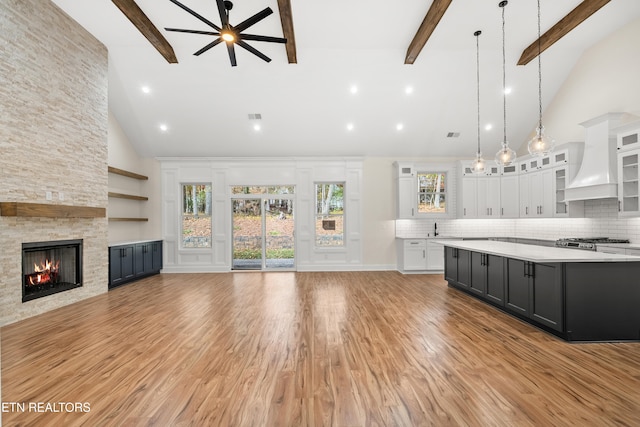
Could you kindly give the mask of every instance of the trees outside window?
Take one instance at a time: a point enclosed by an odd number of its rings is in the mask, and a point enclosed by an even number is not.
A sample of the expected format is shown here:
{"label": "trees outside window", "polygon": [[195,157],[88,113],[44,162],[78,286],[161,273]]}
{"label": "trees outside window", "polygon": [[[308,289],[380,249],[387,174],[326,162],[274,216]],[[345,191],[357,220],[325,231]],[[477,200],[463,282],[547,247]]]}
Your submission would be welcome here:
{"label": "trees outside window", "polygon": [[212,201],[211,184],[200,183],[200,184],[182,184],[182,248],[210,248],[212,239]]}
{"label": "trees outside window", "polygon": [[447,196],[446,192],[447,184],[447,172],[420,172],[417,174],[418,184],[418,213],[424,213],[428,214],[435,213],[447,213],[446,206]]}
{"label": "trees outside window", "polygon": [[316,246],[329,247],[337,247],[344,246],[344,215],[345,211],[344,202],[344,183],[318,183],[315,185],[316,195],[316,222],[315,231],[316,239]]}

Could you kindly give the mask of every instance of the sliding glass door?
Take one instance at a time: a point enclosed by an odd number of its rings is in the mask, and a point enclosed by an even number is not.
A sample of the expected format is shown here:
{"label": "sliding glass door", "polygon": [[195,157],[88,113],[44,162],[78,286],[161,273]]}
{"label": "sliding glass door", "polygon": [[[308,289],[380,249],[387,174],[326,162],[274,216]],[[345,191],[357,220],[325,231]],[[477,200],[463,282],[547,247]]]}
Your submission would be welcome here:
{"label": "sliding glass door", "polygon": [[262,187],[232,187],[232,229],[233,241],[232,270],[278,270],[295,268],[294,205],[293,187],[282,186]]}

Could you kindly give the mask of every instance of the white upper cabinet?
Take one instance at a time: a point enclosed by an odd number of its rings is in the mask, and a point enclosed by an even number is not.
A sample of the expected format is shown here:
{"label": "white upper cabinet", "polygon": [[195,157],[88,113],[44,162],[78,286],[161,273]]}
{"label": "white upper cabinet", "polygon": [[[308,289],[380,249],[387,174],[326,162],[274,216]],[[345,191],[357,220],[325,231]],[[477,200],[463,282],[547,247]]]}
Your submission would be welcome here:
{"label": "white upper cabinet", "polygon": [[636,122],[619,128],[617,128],[617,147],[618,151],[622,151],[636,149],[640,148],[640,123]]}
{"label": "white upper cabinet", "polygon": [[640,159],[640,122],[633,122],[616,129],[617,137],[617,147],[618,199],[618,205],[619,215],[625,217],[636,216],[640,216],[640,205],[639,201],[640,193],[640,177],[638,167]]}
{"label": "white upper cabinet", "polygon": [[444,218],[453,216],[453,209],[450,205],[450,179],[454,179],[454,165],[445,163],[437,164],[421,164],[394,162],[397,194],[396,201],[396,218],[401,219],[428,218]]}
{"label": "white upper cabinet", "polygon": [[618,152],[618,208],[620,216],[640,216],[640,205],[639,201],[640,193],[640,177],[638,168],[640,159],[640,148],[632,150]]}
{"label": "white upper cabinet", "polygon": [[519,204],[520,196],[519,187],[518,164],[513,164],[511,165],[502,167],[500,182],[500,216],[503,218],[515,218],[519,217]]}

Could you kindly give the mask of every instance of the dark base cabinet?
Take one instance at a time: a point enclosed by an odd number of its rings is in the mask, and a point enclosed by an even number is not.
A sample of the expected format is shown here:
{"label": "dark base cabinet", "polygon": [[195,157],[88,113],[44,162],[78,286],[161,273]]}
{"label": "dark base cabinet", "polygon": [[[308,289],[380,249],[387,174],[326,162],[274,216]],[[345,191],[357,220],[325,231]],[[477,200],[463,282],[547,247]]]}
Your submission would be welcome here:
{"label": "dark base cabinet", "polygon": [[109,248],[109,288],[113,288],[140,278],[159,273],[162,268],[162,241],[151,241],[132,244],[113,246]]}
{"label": "dark base cabinet", "polygon": [[640,340],[640,268],[636,262],[612,263],[566,264],[565,274],[566,278],[565,314],[567,339],[574,341],[603,341]]}
{"label": "dark base cabinet", "polygon": [[640,262],[579,262],[537,263],[454,248],[445,247],[445,277],[450,286],[491,304],[501,310],[568,341],[598,342],[607,341],[640,341]]}
{"label": "dark base cabinet", "polygon": [[460,286],[467,288],[470,286],[471,280],[471,252],[466,250],[462,250],[455,248],[445,247],[445,279],[451,281],[455,282]]}
{"label": "dark base cabinet", "polygon": [[519,315],[529,318],[534,321],[560,332],[563,332],[563,318],[562,313],[563,287],[562,264],[537,264],[532,262],[513,259],[507,259],[507,272],[505,284],[506,297],[505,302],[505,308]]}

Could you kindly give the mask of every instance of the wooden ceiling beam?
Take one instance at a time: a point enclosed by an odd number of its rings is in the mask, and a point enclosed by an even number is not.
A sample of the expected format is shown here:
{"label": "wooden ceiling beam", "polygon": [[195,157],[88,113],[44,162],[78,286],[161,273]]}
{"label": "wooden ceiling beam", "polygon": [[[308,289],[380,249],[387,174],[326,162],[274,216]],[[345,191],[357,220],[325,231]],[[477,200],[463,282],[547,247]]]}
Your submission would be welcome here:
{"label": "wooden ceiling beam", "polygon": [[421,51],[425,45],[452,1],[453,0],[434,0],[424,19],[409,46],[405,58],[405,64],[413,64]]}
{"label": "wooden ceiling beam", "polygon": [[296,44],[293,23],[291,4],[290,0],[278,0],[278,5],[281,23],[284,37],[287,41],[285,46],[288,60],[288,63],[293,64],[297,63],[297,57]]}
{"label": "wooden ceiling beam", "polygon": [[612,0],[585,0],[552,27],[537,39],[524,50],[518,62],[518,65],[526,65],[544,51],[604,6]]}
{"label": "wooden ceiling beam", "polygon": [[169,43],[139,7],[134,0],[111,0],[132,23],[169,63],[179,63],[172,47]]}

